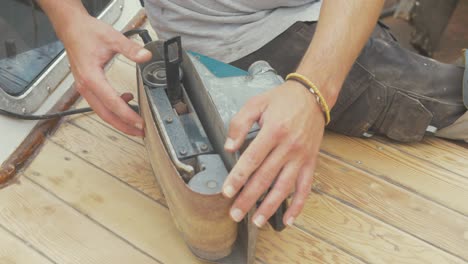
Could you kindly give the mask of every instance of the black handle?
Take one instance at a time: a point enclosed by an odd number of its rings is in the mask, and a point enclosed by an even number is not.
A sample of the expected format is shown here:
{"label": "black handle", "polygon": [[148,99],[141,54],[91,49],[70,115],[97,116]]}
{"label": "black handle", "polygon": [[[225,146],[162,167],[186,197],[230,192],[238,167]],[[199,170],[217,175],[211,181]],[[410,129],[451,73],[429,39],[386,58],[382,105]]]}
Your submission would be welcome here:
{"label": "black handle", "polygon": [[181,38],[179,36],[168,40],[164,44],[164,56],[166,72],[167,90],[168,96],[170,100],[172,105],[174,105],[181,101],[182,97],[182,88],[180,82],[180,74],[179,70],[181,62],[183,61],[182,54]]}

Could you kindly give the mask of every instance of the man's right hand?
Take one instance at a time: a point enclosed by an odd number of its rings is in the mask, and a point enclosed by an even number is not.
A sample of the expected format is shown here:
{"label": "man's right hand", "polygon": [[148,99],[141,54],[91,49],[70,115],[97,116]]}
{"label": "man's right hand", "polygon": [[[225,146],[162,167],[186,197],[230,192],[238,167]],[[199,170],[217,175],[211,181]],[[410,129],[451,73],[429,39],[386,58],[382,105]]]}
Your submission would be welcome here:
{"label": "man's right hand", "polygon": [[83,7],[80,1],[71,0],[59,1],[39,0],[40,4],[49,16],[59,37],[64,44],[75,80],[75,87],[97,114],[97,115],[117,129],[127,134],[135,136],[143,136],[144,123],[142,118],[127,105],[127,103],[109,83],[105,75],[104,66],[116,53],[120,53],[132,61],[139,63],[150,60],[152,55],[139,44],[127,38],[121,33],[105,23],[89,15]]}
{"label": "man's right hand", "polygon": [[117,129],[127,134],[137,136],[143,136],[143,119],[127,105],[127,104],[111,86],[106,78],[103,68],[108,61],[117,53],[120,53],[129,59],[136,62],[143,62],[151,59],[151,53],[135,42],[127,38],[122,34],[103,22],[92,17],[88,16],[79,23],[70,27],[68,32],[62,36],[62,40],[65,46],[75,80],[75,87],[86,100],[97,114],[97,115]]}

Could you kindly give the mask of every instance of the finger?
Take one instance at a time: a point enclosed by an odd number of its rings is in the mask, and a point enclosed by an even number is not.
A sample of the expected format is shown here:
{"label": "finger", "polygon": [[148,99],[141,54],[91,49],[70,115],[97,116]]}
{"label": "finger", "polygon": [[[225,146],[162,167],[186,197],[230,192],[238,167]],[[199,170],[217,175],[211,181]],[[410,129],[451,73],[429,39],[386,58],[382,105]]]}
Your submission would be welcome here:
{"label": "finger", "polygon": [[232,119],[229,127],[228,136],[224,147],[227,151],[231,152],[235,152],[240,148],[244,141],[249,131],[252,127],[255,122],[259,120],[265,108],[266,104],[264,97],[258,96],[250,99]]}
{"label": "finger", "polygon": [[86,89],[86,90],[81,91],[81,94],[86,100],[98,116],[118,130],[129,135],[138,136],[142,137],[145,133],[143,131],[136,128],[125,123],[103,105],[95,95],[90,91]]}
{"label": "finger", "polygon": [[262,194],[266,192],[269,187],[271,186],[273,181],[280,172],[287,158],[286,150],[277,147],[268,157],[247,183],[233,204],[230,213],[232,219],[238,222],[242,220],[247,212],[254,206]]}
{"label": "finger", "polygon": [[301,168],[300,164],[289,162],[283,169],[278,177],[276,182],[263,201],[253,217],[253,221],[256,226],[261,227],[265,224],[268,219],[272,216],[279,207],[284,200],[288,197],[294,185],[294,179],[296,179],[299,173]]}
{"label": "finger", "polygon": [[272,141],[270,134],[272,129],[265,127],[262,128],[257,136],[240,157],[236,164],[229,174],[223,186],[223,193],[226,197],[230,198],[234,197],[241,188],[246,182],[253,173],[262,163],[267,156],[278,142]]}
{"label": "finger", "polygon": [[142,45],[130,39],[126,38],[123,34],[119,34],[117,43],[119,43],[118,48],[117,46],[117,51],[123,55],[127,58],[135,62],[140,63],[148,61],[152,58],[152,54],[149,50],[145,49]]}
{"label": "finger", "polygon": [[143,130],[143,119],[136,113],[132,110],[122,98],[118,96],[117,92],[112,88],[105,77],[104,73],[102,69],[98,69],[99,73],[88,74],[89,80],[88,78],[86,84],[88,87],[104,106],[112,112],[119,118],[124,122],[140,130]]}
{"label": "finger", "polygon": [[296,190],[289,208],[285,214],[283,218],[283,223],[289,226],[292,226],[296,218],[299,216],[310,193],[312,185],[314,172],[316,167],[316,159],[314,158],[309,161],[303,166],[301,170],[295,186]]}

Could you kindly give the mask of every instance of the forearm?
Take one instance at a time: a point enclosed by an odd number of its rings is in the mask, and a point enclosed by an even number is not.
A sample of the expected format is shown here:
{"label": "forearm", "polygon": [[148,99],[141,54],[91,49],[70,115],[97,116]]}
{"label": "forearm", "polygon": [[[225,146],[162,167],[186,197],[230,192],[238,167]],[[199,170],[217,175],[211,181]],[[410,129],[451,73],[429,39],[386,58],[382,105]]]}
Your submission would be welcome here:
{"label": "forearm", "polygon": [[328,104],[332,107],[335,103],[342,85],[348,73],[374,28],[384,2],[383,0],[324,0],[322,6],[319,20],[314,37],[302,61],[297,70],[297,72],[306,76],[319,87]]}
{"label": "forearm", "polygon": [[71,23],[78,23],[84,17],[90,16],[80,0],[36,0],[41,7],[50,19],[59,38],[66,33],[67,29]]}

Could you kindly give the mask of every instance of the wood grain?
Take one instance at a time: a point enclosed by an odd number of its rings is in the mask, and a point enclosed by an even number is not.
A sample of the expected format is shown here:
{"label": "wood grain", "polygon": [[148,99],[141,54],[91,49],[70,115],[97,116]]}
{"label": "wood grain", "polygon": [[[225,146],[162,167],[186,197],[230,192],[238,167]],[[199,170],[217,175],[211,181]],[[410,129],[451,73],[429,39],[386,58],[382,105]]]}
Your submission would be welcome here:
{"label": "wood grain", "polygon": [[257,246],[257,257],[270,264],[279,263],[277,264],[292,263],[347,263],[351,264],[356,263],[365,263],[358,259],[349,255],[329,244],[300,230],[296,227],[288,228],[281,232],[277,232],[267,225],[259,234]]}
{"label": "wood grain", "polygon": [[423,142],[411,144],[406,144],[395,142],[380,138],[377,138],[380,144],[393,147],[403,152],[432,163],[444,169],[452,172],[464,177],[468,178],[468,166],[466,166],[468,162],[468,149],[447,140],[432,137],[428,137]]}
{"label": "wood grain", "polygon": [[29,247],[20,240],[1,228],[0,229],[0,263],[5,264],[28,264],[32,263],[39,264],[51,264],[53,263],[36,251]]}
{"label": "wood grain", "polygon": [[[430,139],[415,145],[403,145],[382,140],[363,140],[327,133],[324,142],[316,177],[315,193],[311,194],[301,217],[296,221],[297,226],[278,234],[269,228],[261,230],[258,243],[257,256],[259,263],[466,263],[468,243],[468,224],[466,215],[468,207],[468,183],[466,179],[467,149],[442,140]],[[80,212],[77,217],[92,223],[105,226],[111,233],[112,240],[118,236],[145,253],[165,263],[191,263],[196,260],[188,250],[165,207],[166,201],[154,177],[146,152],[141,140],[127,136],[113,129],[94,114],[69,118],[58,130],[25,173],[29,177],[58,196]],[[107,72],[108,81],[120,92],[136,92],[135,68],[125,59],[117,58]],[[56,257],[78,258],[75,252],[49,245],[48,255]],[[68,227],[71,218],[53,216],[46,221],[57,221],[60,228]],[[57,233],[42,237],[53,244],[63,240]],[[25,188],[14,186],[22,193],[38,188],[30,183]],[[70,212],[70,208],[61,203],[62,211]],[[82,100],[76,107],[87,106],[86,101]],[[96,258],[108,257],[105,249],[102,256],[92,256]],[[98,240],[102,242],[102,230],[98,233]],[[92,237],[95,229],[91,228],[91,234],[82,234]],[[6,212],[0,208],[0,215]],[[98,263],[93,258],[90,263]],[[29,241],[31,236],[25,236]]]}
{"label": "wood grain", "polygon": [[3,226],[45,254],[56,263],[96,264],[107,263],[144,263],[153,264],[157,262],[137,250],[108,231],[87,218],[24,178],[20,178],[19,184],[11,185],[1,190],[0,195],[0,220]]}
{"label": "wood grain", "polygon": [[150,164],[144,147],[131,141],[127,138],[88,117],[84,116],[79,118],[74,119],[73,124],[67,122],[62,125],[50,139],[66,149],[72,152],[93,164],[143,192],[149,196],[157,200],[162,198],[162,192],[157,183]]}
{"label": "wood grain", "polygon": [[351,138],[333,133],[327,133],[322,144],[322,150],[339,159],[369,172],[431,199],[439,203],[468,216],[468,179],[454,174],[430,163],[423,161],[402,153],[392,147],[379,145],[380,143],[370,139],[365,139]]}
{"label": "wood grain", "polygon": [[[112,172],[115,176],[123,180],[128,179],[117,175],[132,175],[133,183],[131,186],[138,189],[154,199],[165,204],[165,199],[160,192],[150,192],[145,188],[148,177],[155,177],[151,175],[143,173],[133,173],[135,167],[138,168],[149,166],[149,160],[145,157],[139,157],[147,152],[144,147],[136,143],[129,139],[88,116],[89,117],[74,119],[72,121],[84,129],[81,129],[76,126],[69,124],[62,125],[51,140],[57,143],[64,144],[63,146],[96,167],[108,172]],[[292,228],[282,233],[275,233],[268,229],[261,231],[258,242],[257,257],[269,264],[279,263],[310,263],[310,259],[317,259],[317,263],[321,262],[326,263],[360,263],[356,259],[321,240],[313,237],[295,228]],[[120,166],[129,160],[134,158],[130,156],[121,150],[123,149],[132,153],[139,153],[132,162],[136,162],[131,166]],[[58,155],[46,146],[42,155],[47,156]],[[89,142],[102,142],[100,143],[86,144],[78,142]],[[101,158],[104,154],[109,155],[106,159]],[[112,142],[106,142],[107,138],[112,138]],[[90,137],[95,139],[79,139]],[[86,153],[82,152],[86,149]]]}
{"label": "wood grain", "polygon": [[[24,173],[27,177],[49,190],[85,215],[105,226],[113,232],[155,258],[165,263],[200,263],[190,252],[176,228],[167,209],[163,206],[146,197],[123,183],[116,180],[106,173],[99,170],[51,142],[44,146],[48,153],[52,153],[55,155],[41,155],[37,157],[28,169]],[[53,166],[64,161],[67,166]]]}
{"label": "wood grain", "polygon": [[462,215],[389,183],[330,157],[322,154],[320,160],[315,179],[314,189],[332,196],[353,206],[392,225],[434,245],[454,254],[466,260],[468,259],[468,240],[466,236],[468,232],[468,217]]}
{"label": "wood grain", "polygon": [[324,239],[334,244],[338,245],[345,250],[369,263],[461,263],[465,263],[463,260],[438,249],[420,240],[367,215],[362,213],[331,198],[324,195],[312,194],[309,198],[308,202],[301,217],[298,218],[297,225],[307,231],[311,232]]}

